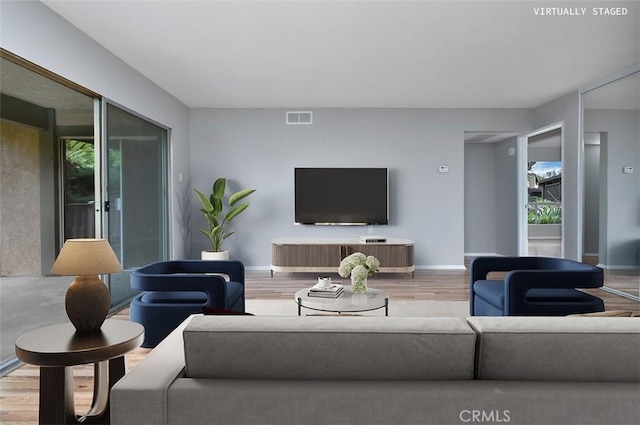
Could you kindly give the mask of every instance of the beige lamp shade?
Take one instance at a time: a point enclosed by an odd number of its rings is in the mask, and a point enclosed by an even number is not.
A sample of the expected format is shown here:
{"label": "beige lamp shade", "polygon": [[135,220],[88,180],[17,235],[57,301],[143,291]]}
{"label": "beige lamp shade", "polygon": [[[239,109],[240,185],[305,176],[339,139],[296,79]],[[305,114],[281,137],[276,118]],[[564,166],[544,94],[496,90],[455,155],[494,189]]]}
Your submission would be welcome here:
{"label": "beige lamp shade", "polygon": [[94,332],[99,331],[108,313],[110,305],[110,294],[106,285],[98,278],[99,274],[113,273],[123,270],[119,262],[107,240],[103,239],[69,239],[65,243],[52,268],[51,272],[58,275],[68,275],[76,277],[67,290],[65,297],[65,309],[70,320],[78,332]]}
{"label": "beige lamp shade", "polygon": [[122,271],[122,267],[108,241],[104,239],[68,239],[64,244],[50,272],[57,275],[76,276],[84,276],[111,273]]}

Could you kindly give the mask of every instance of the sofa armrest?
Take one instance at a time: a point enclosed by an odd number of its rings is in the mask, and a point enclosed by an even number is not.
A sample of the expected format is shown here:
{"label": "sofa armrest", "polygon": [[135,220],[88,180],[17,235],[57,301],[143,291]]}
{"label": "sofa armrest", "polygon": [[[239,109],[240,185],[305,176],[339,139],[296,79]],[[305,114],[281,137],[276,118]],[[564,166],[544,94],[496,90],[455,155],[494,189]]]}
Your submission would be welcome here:
{"label": "sofa armrest", "polygon": [[520,292],[525,292],[530,289],[535,288],[597,288],[603,286],[603,273],[601,269],[594,269],[591,270],[515,270],[508,273],[505,277],[505,290],[510,291],[516,290]]}
{"label": "sofa armrest", "polygon": [[[560,269],[563,263],[567,263],[569,267],[578,267],[582,264],[571,261],[558,258],[542,257],[504,257],[493,256],[489,257],[478,257],[471,261],[470,266],[470,283],[480,280],[486,280],[487,276],[490,272],[507,272],[515,270],[549,270]],[[591,268],[591,266],[584,265],[585,267]]]}
{"label": "sofa armrest", "polygon": [[596,268],[591,269],[579,270],[515,270],[508,273],[504,278],[505,311],[511,311],[509,306],[514,306],[521,303],[525,300],[527,291],[536,288],[566,288],[570,289],[581,288],[597,288],[603,286],[603,274],[602,269]]}
{"label": "sofa armrest", "polygon": [[168,389],[175,379],[183,375],[185,366],[183,344],[183,331],[192,316],[187,319],[153,350],[135,367],[112,387],[110,402],[111,424],[120,425],[167,424],[167,395]]}

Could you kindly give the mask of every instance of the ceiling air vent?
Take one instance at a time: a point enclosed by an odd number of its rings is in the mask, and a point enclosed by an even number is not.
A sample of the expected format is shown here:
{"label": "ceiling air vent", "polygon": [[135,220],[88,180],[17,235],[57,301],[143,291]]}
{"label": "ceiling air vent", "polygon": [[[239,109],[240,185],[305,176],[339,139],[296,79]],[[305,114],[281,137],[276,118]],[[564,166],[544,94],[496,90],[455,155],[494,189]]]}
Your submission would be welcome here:
{"label": "ceiling air vent", "polygon": [[312,111],[287,111],[286,114],[286,125],[311,125],[313,120],[312,115]]}

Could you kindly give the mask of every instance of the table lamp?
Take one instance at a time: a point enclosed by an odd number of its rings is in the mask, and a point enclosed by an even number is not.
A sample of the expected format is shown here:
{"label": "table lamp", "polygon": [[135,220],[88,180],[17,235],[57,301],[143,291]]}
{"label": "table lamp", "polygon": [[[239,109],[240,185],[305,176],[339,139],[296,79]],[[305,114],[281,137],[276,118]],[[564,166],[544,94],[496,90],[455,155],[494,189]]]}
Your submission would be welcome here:
{"label": "table lamp", "polygon": [[100,329],[108,313],[110,305],[110,296],[108,288],[97,275],[121,271],[122,267],[107,240],[103,239],[68,239],[64,244],[50,272],[57,275],[76,276],[74,280],[67,289],[65,297],[65,306],[67,315],[78,332],[87,332],[96,331]]}

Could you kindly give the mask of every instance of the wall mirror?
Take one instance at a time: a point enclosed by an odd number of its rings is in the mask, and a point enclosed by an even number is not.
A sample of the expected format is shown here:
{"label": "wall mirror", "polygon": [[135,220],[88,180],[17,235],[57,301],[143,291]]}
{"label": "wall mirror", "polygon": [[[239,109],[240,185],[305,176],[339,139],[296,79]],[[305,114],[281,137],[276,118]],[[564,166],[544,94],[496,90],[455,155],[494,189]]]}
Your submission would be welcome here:
{"label": "wall mirror", "polygon": [[640,301],[640,82],[640,66],[582,92],[581,96],[583,123],[584,214],[583,254],[584,260],[605,268],[605,290]]}

